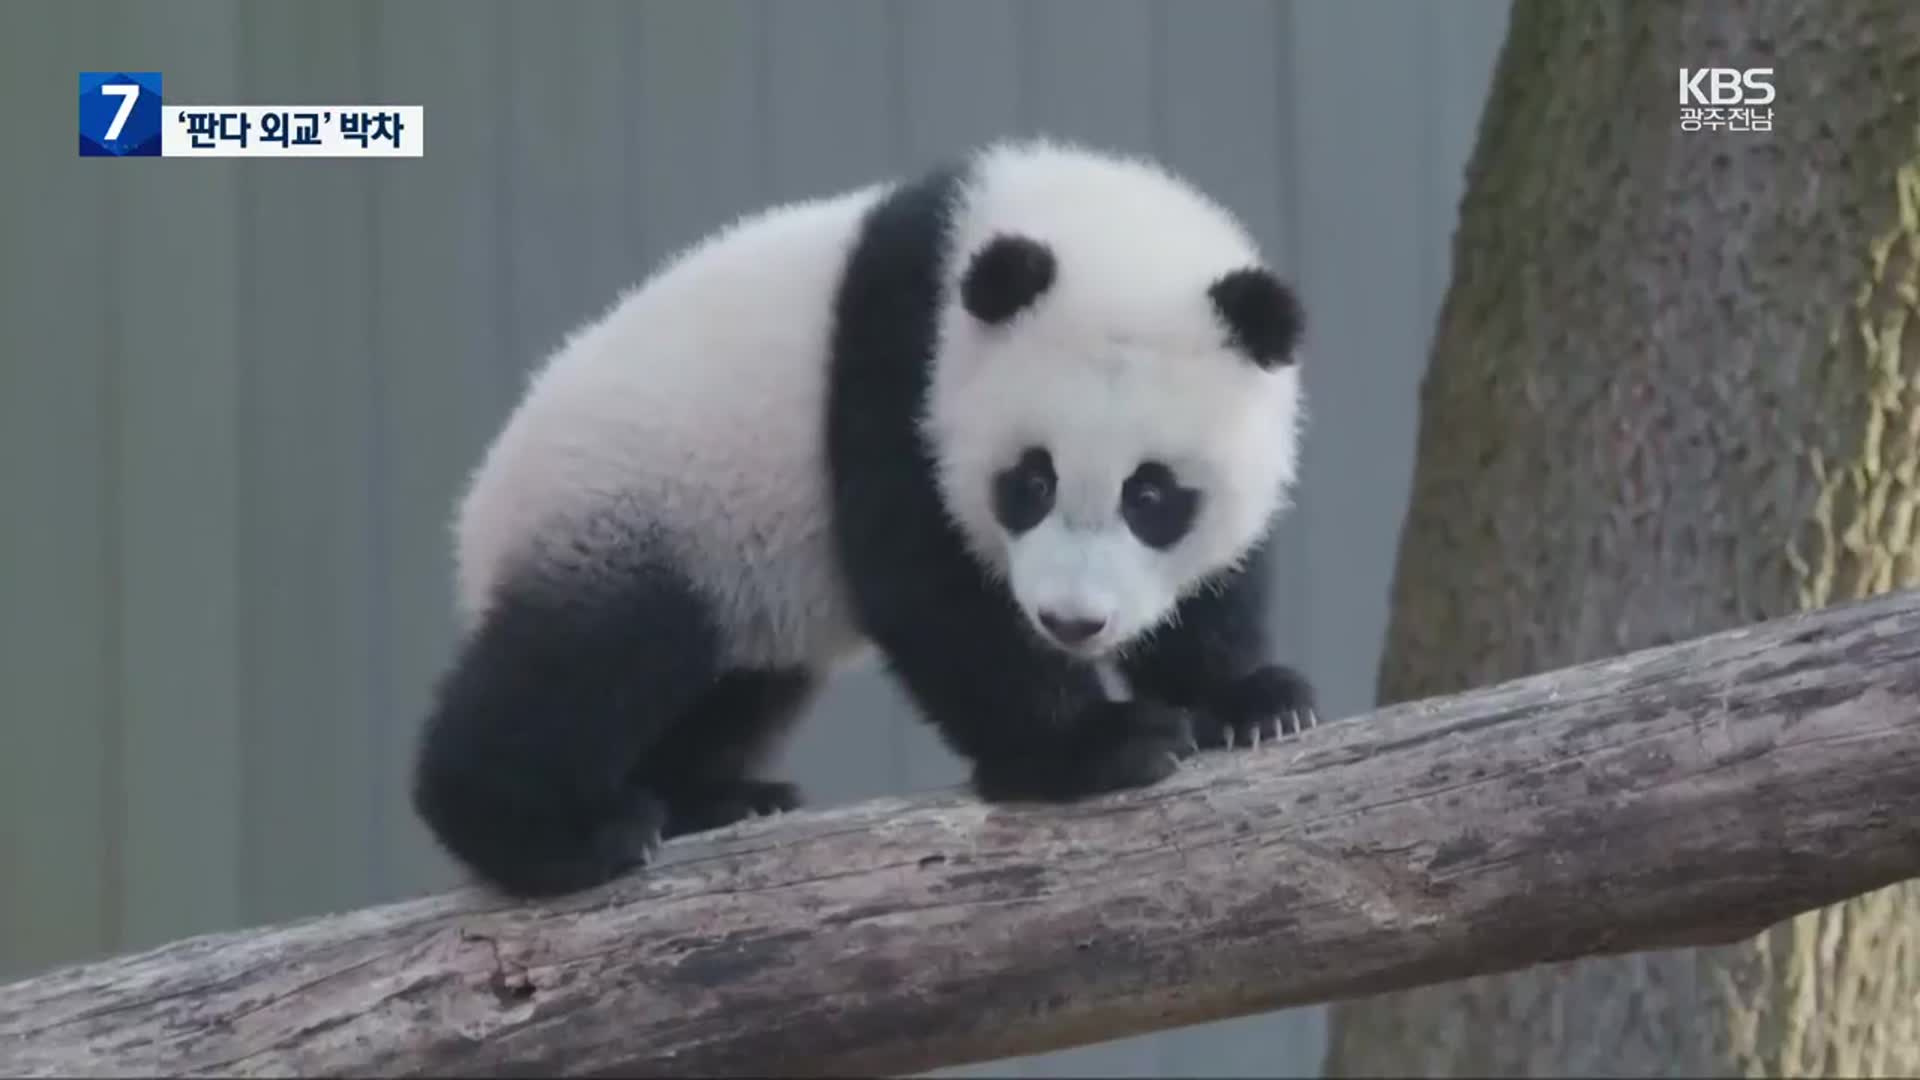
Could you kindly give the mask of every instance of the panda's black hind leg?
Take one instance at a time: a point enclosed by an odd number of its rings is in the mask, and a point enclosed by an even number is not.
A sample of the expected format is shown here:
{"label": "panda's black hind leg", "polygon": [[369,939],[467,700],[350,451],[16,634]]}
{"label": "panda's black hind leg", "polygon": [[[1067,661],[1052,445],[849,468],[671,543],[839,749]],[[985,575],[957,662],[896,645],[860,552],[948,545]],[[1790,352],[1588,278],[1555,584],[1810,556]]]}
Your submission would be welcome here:
{"label": "panda's black hind leg", "polygon": [[412,805],[444,849],[480,880],[511,896],[533,898],[566,894],[601,884],[649,862],[670,828],[672,800],[661,787],[634,781],[641,763],[661,764],[660,746],[713,687],[720,670],[718,639],[709,609],[691,584],[662,561],[636,558],[619,568],[595,564],[590,575],[539,569],[516,577],[499,590],[485,616],[464,641],[437,689],[414,762]]}
{"label": "panda's black hind leg", "polygon": [[799,789],[790,783],[754,776],[812,701],[819,681],[805,668],[735,668],[724,673],[672,727],[642,761],[634,782],[663,794],[667,808],[666,838],[719,829],[750,817],[795,810],[803,803]]}

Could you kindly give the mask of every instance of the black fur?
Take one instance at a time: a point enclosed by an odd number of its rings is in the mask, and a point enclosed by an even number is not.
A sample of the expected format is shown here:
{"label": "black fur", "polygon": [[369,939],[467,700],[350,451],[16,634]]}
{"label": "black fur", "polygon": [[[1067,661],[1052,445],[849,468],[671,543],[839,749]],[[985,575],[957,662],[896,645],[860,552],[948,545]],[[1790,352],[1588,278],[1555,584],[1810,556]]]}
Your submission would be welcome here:
{"label": "black fur", "polygon": [[719,828],[752,816],[792,810],[802,804],[798,788],[789,783],[750,778],[763,762],[765,748],[794,725],[818,689],[815,676],[804,670],[733,670],[721,675],[696,704],[649,750],[635,774],[637,781],[664,794],[670,812],[663,838]]}
{"label": "black fur", "polygon": [[1044,244],[1029,238],[1017,236],[1000,236],[994,238],[972,257],[962,281],[961,294],[964,307],[975,317],[990,325],[999,325],[1033,304],[1052,284],[1056,270],[1054,254]]}
{"label": "black fur", "polygon": [[1269,662],[1270,636],[1266,621],[1270,611],[1271,569],[1264,543],[1240,568],[1223,573],[1180,605],[1170,625],[1129,650],[1122,667],[1135,692],[1192,712],[1195,740],[1201,749],[1252,745],[1259,738],[1270,739],[1316,722],[1317,701],[1312,685],[1294,669]]}
{"label": "black fur", "polygon": [[1245,679],[1265,648],[1262,569],[1249,569],[1224,584],[1224,594],[1190,603],[1179,624],[1161,633],[1136,666],[1155,691],[1125,702],[1108,702],[1092,668],[1040,642],[1006,589],[983,573],[942,507],[931,454],[915,428],[931,375],[947,222],[959,193],[960,174],[946,169],[894,193],[868,215],[836,301],[827,438],[837,545],[860,617],[897,678],[950,747],[972,761],[974,789],[989,800],[1065,800],[1158,782],[1196,749],[1193,707],[1234,707],[1218,724],[1201,714],[1199,735],[1241,720],[1248,703],[1284,709],[1290,702],[1264,699]]}
{"label": "black fur", "polygon": [[718,628],[708,606],[651,546],[639,542],[617,564],[588,578],[568,578],[537,569],[523,572],[501,591],[494,607],[464,641],[438,687],[415,761],[413,807],[448,851],[485,883],[513,897],[545,897],[589,888],[649,862],[664,838],[726,825],[753,814],[794,808],[800,801],[791,785],[748,778],[760,750],[793,720],[814,689],[808,675],[786,672],[721,671]]}
{"label": "black fur", "polygon": [[1232,344],[1264,369],[1292,363],[1304,328],[1304,316],[1295,292],[1265,269],[1245,268],[1224,274],[1209,290],[1209,296],[1228,329]]}

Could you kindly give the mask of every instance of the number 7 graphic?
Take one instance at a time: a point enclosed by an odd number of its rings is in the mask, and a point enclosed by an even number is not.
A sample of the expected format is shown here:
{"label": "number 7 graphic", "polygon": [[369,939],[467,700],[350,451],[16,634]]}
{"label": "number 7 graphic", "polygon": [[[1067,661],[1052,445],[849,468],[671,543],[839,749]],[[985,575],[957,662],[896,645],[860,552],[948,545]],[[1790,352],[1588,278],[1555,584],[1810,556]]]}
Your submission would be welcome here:
{"label": "number 7 graphic", "polygon": [[127,83],[125,84],[103,84],[100,88],[101,94],[120,97],[122,100],[104,136],[104,141],[111,143],[117,139],[133,109],[140,92],[139,84]]}

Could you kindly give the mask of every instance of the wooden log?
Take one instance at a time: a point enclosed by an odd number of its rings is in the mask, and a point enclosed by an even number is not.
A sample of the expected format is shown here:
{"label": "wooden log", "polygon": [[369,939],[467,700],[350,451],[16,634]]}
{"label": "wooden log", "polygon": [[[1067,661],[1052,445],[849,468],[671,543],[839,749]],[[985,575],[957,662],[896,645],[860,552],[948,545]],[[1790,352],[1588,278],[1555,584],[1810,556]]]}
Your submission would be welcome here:
{"label": "wooden log", "polygon": [[470,889],[286,925],[190,939],[137,955],[58,970],[0,988],[0,1071],[12,1076],[636,1073],[801,1075],[918,1071],[1595,954],[1738,939],[1796,913],[1920,875],[1920,592],[1907,592],[1376,713],[1253,749],[1208,753],[1157,787],[1071,807],[992,807],[953,792],[803,813],[668,845],[662,865],[560,904],[515,907]]}

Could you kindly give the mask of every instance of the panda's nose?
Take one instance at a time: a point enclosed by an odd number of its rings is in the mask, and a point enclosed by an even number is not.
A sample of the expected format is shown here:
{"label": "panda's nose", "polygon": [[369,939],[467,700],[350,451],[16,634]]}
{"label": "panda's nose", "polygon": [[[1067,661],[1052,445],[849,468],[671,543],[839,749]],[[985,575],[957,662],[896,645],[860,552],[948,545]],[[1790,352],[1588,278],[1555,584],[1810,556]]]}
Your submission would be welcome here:
{"label": "panda's nose", "polygon": [[1046,631],[1064,644],[1074,646],[1081,644],[1092,638],[1105,628],[1108,620],[1104,617],[1069,616],[1043,610],[1038,615],[1039,621]]}

